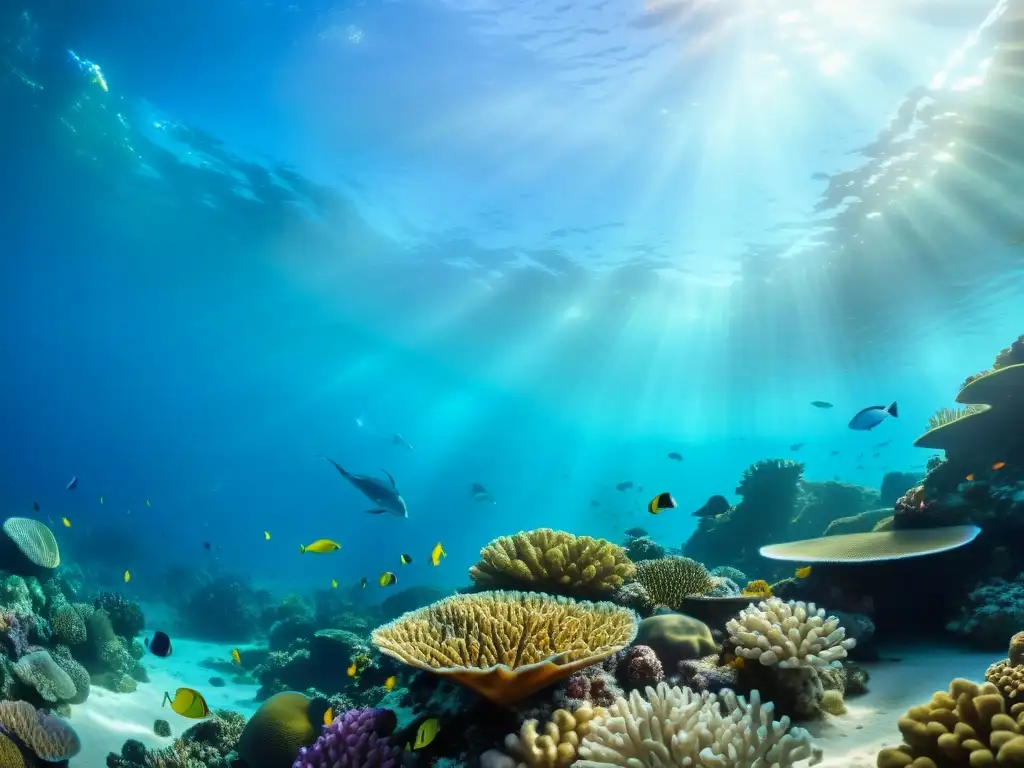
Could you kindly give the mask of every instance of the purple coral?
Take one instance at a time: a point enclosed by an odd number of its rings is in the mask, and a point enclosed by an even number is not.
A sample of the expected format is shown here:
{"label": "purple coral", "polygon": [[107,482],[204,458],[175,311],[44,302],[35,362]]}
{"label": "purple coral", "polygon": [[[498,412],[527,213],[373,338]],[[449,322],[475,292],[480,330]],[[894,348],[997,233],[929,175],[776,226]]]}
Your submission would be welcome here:
{"label": "purple coral", "polygon": [[390,709],[356,709],[345,712],[324,728],[322,734],[313,745],[301,749],[292,768],[396,768],[401,762],[401,749],[391,744],[389,738],[396,725],[396,717]]}
{"label": "purple coral", "polygon": [[597,664],[571,674],[555,695],[554,702],[556,706],[574,711],[582,705],[609,707],[618,698],[624,695],[622,689],[617,685],[614,674],[602,664]]}
{"label": "purple coral", "polygon": [[12,611],[5,611],[0,616],[0,635],[10,650],[13,658],[18,659],[33,648],[29,642],[29,634],[32,627],[32,616],[28,614],[19,614]]}
{"label": "purple coral", "polygon": [[628,689],[654,687],[664,679],[663,667],[655,652],[647,645],[634,645],[624,650],[623,659],[619,662],[620,678]]}

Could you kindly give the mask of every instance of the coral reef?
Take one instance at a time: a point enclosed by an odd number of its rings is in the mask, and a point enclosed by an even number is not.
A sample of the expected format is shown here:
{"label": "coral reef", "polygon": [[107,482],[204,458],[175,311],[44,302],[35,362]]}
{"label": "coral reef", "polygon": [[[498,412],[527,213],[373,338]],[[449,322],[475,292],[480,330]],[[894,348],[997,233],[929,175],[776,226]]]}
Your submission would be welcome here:
{"label": "coral reef", "polygon": [[[197,723],[188,729],[167,748],[149,751],[139,741],[129,740],[124,743],[120,755],[111,753],[106,760],[107,768],[228,768],[238,763],[231,757],[246,722],[242,716],[229,710],[216,710],[210,718]],[[158,735],[162,735],[160,724],[165,721],[158,720],[153,726]],[[165,731],[169,736],[169,725]]]}
{"label": "coral reef", "polygon": [[104,592],[99,595],[95,602],[95,608],[104,610],[107,614],[115,634],[121,637],[132,638],[139,634],[145,626],[145,619],[142,611],[137,603],[119,594],[110,592]]}
{"label": "coral reef", "polygon": [[836,481],[814,482],[800,480],[799,491],[795,506],[795,515],[781,533],[788,539],[796,539],[821,535],[835,519],[854,516],[871,509],[881,506],[879,494],[876,490],[848,483]]}
{"label": "coral reef", "polygon": [[14,737],[37,757],[48,762],[61,762],[77,755],[81,748],[79,737],[71,726],[60,718],[44,710],[38,710],[27,701],[1,701],[0,706],[0,728],[6,734]]}
{"label": "coral reef", "polygon": [[334,719],[311,746],[301,748],[293,768],[393,768],[401,764],[401,748],[391,744],[390,737],[395,728],[396,720],[394,713],[386,709],[358,709],[345,712]]}
{"label": "coral reef", "polygon": [[485,592],[476,594],[457,595],[406,615],[373,631],[372,641],[380,650],[406,664],[457,681],[497,703],[509,704],[607,657],[629,644],[637,633],[637,617],[632,611],[607,603],[575,602],[566,598],[519,592]]}
{"label": "coral reef", "polygon": [[75,698],[77,690],[70,676],[57,664],[46,650],[41,649],[25,655],[13,665],[13,672],[24,684],[35,689],[46,702],[66,701]]}
{"label": "coral reef", "polygon": [[256,590],[246,581],[240,578],[223,576],[194,590],[179,608],[182,620],[189,635],[212,640],[229,641],[247,641],[257,633],[262,613],[270,605],[270,594],[264,590]]}
{"label": "coral reef", "polygon": [[56,568],[60,565],[59,549],[52,532],[46,525],[39,521],[29,518],[12,517],[6,520],[3,525],[4,536],[0,538],[3,549],[1,561],[7,570],[24,575],[41,574]]}
{"label": "coral reef", "polygon": [[666,553],[665,548],[658,544],[648,536],[630,537],[625,545],[625,550],[627,558],[633,563],[637,563],[648,560],[653,560],[665,557]]}
{"label": "coral reef", "polygon": [[679,608],[683,599],[690,596],[705,594],[715,586],[713,579],[701,563],[686,557],[667,557],[654,560],[643,561],[636,566],[636,580],[644,589],[650,603],[655,606],[664,606],[675,611]]}
{"label": "coral reef", "polygon": [[963,638],[975,647],[994,650],[1002,648],[1008,636],[1013,635],[1024,623],[1024,573],[1011,583],[997,578],[976,586],[958,606],[955,615],[945,626],[948,631]]}
{"label": "coral reef", "polygon": [[592,719],[590,732],[580,744],[577,768],[602,768],[625,765],[714,765],[723,768],[741,768],[752,765],[769,765],[789,768],[804,759],[815,765],[821,758],[821,751],[813,745],[809,734],[801,728],[791,727],[787,717],[774,722],[772,703],[762,704],[757,691],[751,691],[749,701],[725,689],[720,694],[698,693],[685,688],[671,688],[662,682],[656,689],[647,688],[646,698],[634,690],[628,699],[620,699],[605,712]]}
{"label": "coral reef", "polygon": [[542,729],[538,731],[538,720],[529,718],[522,725],[518,733],[509,734],[504,741],[504,752],[497,750],[489,750],[480,757],[481,768],[567,768],[575,761],[580,741],[589,734],[591,721],[596,717],[603,715],[603,710],[584,706],[572,712],[562,709],[555,710]]}
{"label": "coral reef", "polygon": [[879,507],[892,509],[898,499],[910,489],[918,485],[922,478],[920,474],[909,472],[887,472],[882,479],[879,497]]}
{"label": "coral reef", "polygon": [[635,575],[635,567],[627,558],[624,549],[608,541],[544,528],[501,537],[488,544],[481,552],[481,560],[470,569],[470,576],[477,585],[487,588],[510,588],[549,592],[573,597],[609,594]]}
{"label": "coral reef", "polygon": [[765,666],[777,665],[781,668],[825,666],[846,657],[848,649],[854,647],[856,641],[845,638],[845,630],[835,617],[827,617],[824,609],[817,609],[814,603],[806,604],[801,601],[784,601],[778,598],[771,598],[743,610],[738,617],[727,624],[729,642],[737,656],[756,661]]}

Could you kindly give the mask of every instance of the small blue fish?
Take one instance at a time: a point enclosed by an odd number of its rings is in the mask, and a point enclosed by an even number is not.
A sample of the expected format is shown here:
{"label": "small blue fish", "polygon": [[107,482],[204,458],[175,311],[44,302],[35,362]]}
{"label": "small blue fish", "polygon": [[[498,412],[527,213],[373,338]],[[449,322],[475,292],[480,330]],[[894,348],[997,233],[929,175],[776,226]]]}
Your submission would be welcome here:
{"label": "small blue fish", "polygon": [[832,403],[825,401],[811,401],[810,405],[817,408],[822,409],[830,409],[834,407]]}
{"label": "small blue fish", "polygon": [[898,411],[897,404],[894,400],[888,407],[879,405],[869,407],[862,410],[855,415],[851,420],[848,425],[850,429],[861,431],[868,431],[877,426],[889,416],[894,418],[898,418]]}

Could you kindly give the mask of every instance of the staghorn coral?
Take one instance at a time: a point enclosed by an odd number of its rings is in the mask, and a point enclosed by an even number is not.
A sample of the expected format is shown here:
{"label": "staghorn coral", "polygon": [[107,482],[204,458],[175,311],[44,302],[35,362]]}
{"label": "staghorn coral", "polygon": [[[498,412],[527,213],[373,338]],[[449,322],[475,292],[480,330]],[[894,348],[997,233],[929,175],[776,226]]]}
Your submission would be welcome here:
{"label": "staghorn coral", "polygon": [[46,701],[53,702],[70,700],[76,696],[76,688],[71,678],[53,659],[47,651],[43,649],[26,654],[14,664],[12,670],[22,683],[35,689]]}
{"label": "staghorn coral", "polygon": [[714,588],[715,582],[701,563],[686,557],[667,557],[640,562],[636,567],[636,581],[643,586],[654,605],[663,605],[676,611],[684,598],[695,595],[702,595]]}
{"label": "staghorn coral", "polygon": [[474,594],[456,595],[407,614],[374,630],[371,641],[384,653],[404,663],[459,682],[499,704],[510,704],[579,670],[604,659],[630,643],[636,635],[637,616],[632,611],[607,603],[577,602],[567,598],[541,594],[493,591]]}
{"label": "staghorn coral", "polygon": [[947,691],[936,692],[928,704],[912,707],[896,722],[905,742],[899,747],[882,749],[877,756],[877,768],[980,768],[984,766],[1024,766],[1024,737],[1020,734],[1024,721],[1021,705],[1015,705],[1009,714],[1004,699],[996,686],[989,683],[979,685],[964,679],[953,679]]}
{"label": "staghorn coral", "polygon": [[26,701],[1,701],[0,706],[0,729],[15,736],[37,756],[43,760],[50,762],[61,762],[77,755],[81,747],[79,737],[71,726],[62,719],[43,710],[38,710]]}
{"label": "staghorn coral", "polygon": [[777,597],[744,608],[738,618],[730,620],[726,626],[730,643],[736,655],[751,660],[755,659],[765,666],[777,665],[783,669],[802,667],[822,667],[846,657],[848,649],[855,646],[855,640],[845,637],[845,630],[835,617],[826,617],[824,609],[816,609],[814,603],[805,604],[801,601],[783,601]]}
{"label": "staghorn coral", "polygon": [[481,768],[568,768],[575,760],[580,742],[589,734],[591,721],[604,713],[603,709],[583,706],[573,712],[563,709],[555,710],[539,732],[537,719],[528,719],[522,725],[518,733],[509,734],[504,741],[504,752],[492,749],[482,754],[480,760]]}
{"label": "staghorn coral", "polygon": [[475,584],[486,587],[513,587],[569,595],[592,595],[612,592],[635,575],[635,566],[628,560],[624,549],[606,540],[543,528],[501,537],[489,543],[481,552],[481,560],[469,570]]}
{"label": "staghorn coral", "polygon": [[64,603],[53,611],[50,619],[55,638],[60,643],[68,646],[75,645],[85,642],[87,635],[85,622],[77,609],[71,603]]}
{"label": "staghorn coral", "polygon": [[397,722],[395,714],[389,709],[352,709],[335,718],[331,724],[324,728],[318,739],[310,746],[301,748],[292,768],[392,768],[401,765],[402,749],[391,743],[390,739]]}
{"label": "staghorn coral", "polygon": [[753,768],[757,766],[777,766],[787,768],[807,759],[813,765],[821,760],[821,751],[812,745],[810,734],[798,727],[791,728],[788,716],[774,722],[774,707],[770,702],[762,705],[758,691],[752,691],[748,701],[726,689],[718,694],[698,693],[686,688],[671,688],[662,682],[656,689],[648,688],[645,697],[634,691],[628,699],[619,699],[606,713],[592,720],[590,733],[583,739],[578,751],[581,758],[574,765],[578,768],[608,768],[612,766],[715,766],[719,768]]}

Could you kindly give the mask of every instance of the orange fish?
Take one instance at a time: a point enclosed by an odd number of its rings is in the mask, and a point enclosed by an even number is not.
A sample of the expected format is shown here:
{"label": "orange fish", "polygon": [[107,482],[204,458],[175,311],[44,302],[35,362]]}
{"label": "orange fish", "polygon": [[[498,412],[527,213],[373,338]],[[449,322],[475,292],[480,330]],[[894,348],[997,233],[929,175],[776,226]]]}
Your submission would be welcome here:
{"label": "orange fish", "polygon": [[999,470],[1005,467],[1006,463],[1003,461],[998,461],[992,465],[992,469],[995,470]]}
{"label": "orange fish", "polygon": [[975,477],[974,473],[969,473],[971,474],[966,475],[966,480],[970,482],[974,481]]}

